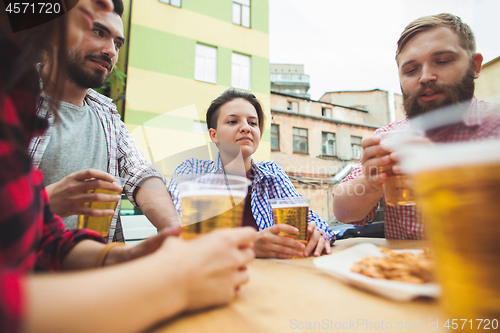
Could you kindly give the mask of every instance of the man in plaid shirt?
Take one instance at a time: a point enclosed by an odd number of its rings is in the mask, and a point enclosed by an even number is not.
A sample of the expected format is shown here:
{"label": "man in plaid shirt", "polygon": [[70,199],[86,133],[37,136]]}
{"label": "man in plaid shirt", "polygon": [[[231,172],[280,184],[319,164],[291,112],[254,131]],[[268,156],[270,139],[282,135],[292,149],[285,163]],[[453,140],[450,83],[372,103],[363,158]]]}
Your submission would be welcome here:
{"label": "man in plaid shirt", "polygon": [[[336,217],[343,222],[363,225],[374,218],[378,204],[383,195],[382,185],[388,176],[384,173],[365,172],[391,163],[389,152],[380,145],[380,138],[377,134],[394,130],[406,129],[414,117],[445,106],[461,103],[469,105],[462,122],[454,125],[436,129],[426,133],[427,137],[434,142],[457,142],[500,138],[500,123],[499,119],[500,105],[477,100],[474,96],[474,79],[479,77],[483,56],[476,52],[474,35],[469,26],[462,22],[460,18],[451,14],[441,14],[420,18],[410,23],[402,33],[398,42],[396,57],[404,102],[405,118],[386,125],[376,131],[375,136],[363,139],[362,144],[364,152],[360,163],[343,181],[335,190],[333,206]],[[423,222],[416,206],[389,206],[384,202],[385,224],[386,238],[401,239],[419,239],[423,237]],[[496,113],[496,118],[492,120],[487,117]],[[398,171],[396,166],[393,171]]]}
{"label": "man in plaid shirt", "polygon": [[[49,127],[43,135],[34,137],[30,143],[29,152],[35,166],[44,172],[44,180],[51,206],[55,213],[62,217],[66,228],[75,229],[77,224],[77,215],[81,214],[95,216],[114,215],[108,237],[108,241],[124,241],[119,215],[119,206],[116,211],[91,209],[84,206],[84,202],[97,201],[120,201],[119,195],[86,193],[91,189],[101,188],[115,191],[118,186],[113,184],[115,175],[126,179],[124,191],[130,201],[141,208],[148,219],[159,229],[179,224],[179,218],[166,187],[166,180],[163,175],[150,165],[135,144],[120,117],[112,100],[90,89],[103,86],[111,74],[112,70],[118,59],[118,51],[124,43],[122,17],[123,8],[117,12],[116,7],[114,12],[99,13],[93,24],[93,29],[85,32],[83,41],[78,45],[67,50],[68,67],[57,71],[65,73],[60,78],[48,77],[51,67],[57,65],[56,52],[51,53],[46,63],[38,67],[44,91],[38,103],[37,114],[48,121]],[[54,104],[58,106],[58,119],[55,120],[50,107]]]}

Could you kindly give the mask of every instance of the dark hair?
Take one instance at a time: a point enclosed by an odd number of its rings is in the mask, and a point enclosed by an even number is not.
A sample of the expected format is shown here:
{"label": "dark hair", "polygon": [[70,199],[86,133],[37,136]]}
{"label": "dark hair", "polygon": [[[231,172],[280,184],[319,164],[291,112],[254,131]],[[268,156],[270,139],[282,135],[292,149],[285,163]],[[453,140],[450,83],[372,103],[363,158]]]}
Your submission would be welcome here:
{"label": "dark hair", "polygon": [[230,88],[223,92],[219,97],[212,101],[210,106],[207,110],[206,115],[206,120],[208,129],[217,129],[217,122],[219,114],[220,108],[225,104],[233,100],[241,98],[249,102],[255,109],[257,113],[258,119],[258,123],[260,131],[262,136],[264,129],[265,120],[265,116],[261,105],[259,101],[254,94]]}
{"label": "dark hair", "polygon": [[458,36],[462,47],[468,52],[471,57],[476,51],[476,44],[474,35],[469,25],[463,22],[460,17],[447,13],[442,13],[440,14],[421,17],[411,22],[403,31],[397,43],[396,61],[398,57],[407,43],[418,34],[429,30],[433,28],[443,26],[452,29]]}
{"label": "dark hair", "polygon": [[122,0],[112,0],[112,2],[114,6],[114,10],[113,12],[117,14],[121,17],[124,11],[124,7],[123,2]]}
{"label": "dark hair", "polygon": [[[39,77],[34,65],[41,60],[43,52],[48,50],[54,39],[58,46],[57,51],[58,60],[63,64],[67,58],[65,54],[67,25],[66,14],[53,20],[35,27],[15,33],[12,32],[3,2],[0,5],[0,130],[6,139],[27,155],[27,146],[30,139],[26,137],[22,140],[7,126],[3,123],[4,111],[4,98],[11,97],[24,131],[31,131],[41,124],[34,123],[36,101],[40,92]],[[63,83],[56,79],[55,87],[59,87]]]}

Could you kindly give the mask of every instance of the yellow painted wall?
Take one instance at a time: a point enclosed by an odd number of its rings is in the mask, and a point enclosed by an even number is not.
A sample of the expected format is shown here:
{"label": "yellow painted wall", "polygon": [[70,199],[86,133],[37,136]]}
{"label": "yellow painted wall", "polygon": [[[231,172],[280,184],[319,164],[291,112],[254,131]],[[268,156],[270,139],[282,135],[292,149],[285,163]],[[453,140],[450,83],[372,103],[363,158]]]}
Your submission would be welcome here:
{"label": "yellow painted wall", "polygon": [[481,100],[485,100],[489,102],[500,103],[500,57],[498,57],[483,66],[480,76],[475,82],[476,87],[475,92],[476,97]]}

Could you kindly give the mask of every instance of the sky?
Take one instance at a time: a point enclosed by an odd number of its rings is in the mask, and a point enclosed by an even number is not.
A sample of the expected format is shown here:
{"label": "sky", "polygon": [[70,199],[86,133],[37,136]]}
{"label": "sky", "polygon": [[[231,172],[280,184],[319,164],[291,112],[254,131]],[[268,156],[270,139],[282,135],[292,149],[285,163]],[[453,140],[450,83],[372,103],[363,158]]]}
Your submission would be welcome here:
{"label": "sky", "polygon": [[407,24],[418,17],[446,12],[460,16],[464,22],[470,25],[476,37],[477,49],[484,57],[483,64],[500,56],[500,0],[269,0],[269,21],[270,63],[304,64],[304,72],[310,76],[310,86],[309,93],[312,100],[319,100],[324,93],[330,91],[363,90],[381,89],[401,93],[400,89],[397,68],[394,58],[397,40]]}

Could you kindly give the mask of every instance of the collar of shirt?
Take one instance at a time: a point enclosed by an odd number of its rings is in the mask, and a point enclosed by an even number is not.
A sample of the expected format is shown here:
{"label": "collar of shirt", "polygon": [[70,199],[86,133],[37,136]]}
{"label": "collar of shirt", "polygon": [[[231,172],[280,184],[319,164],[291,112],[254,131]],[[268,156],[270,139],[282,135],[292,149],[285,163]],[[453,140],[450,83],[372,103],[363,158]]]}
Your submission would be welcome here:
{"label": "collar of shirt", "polygon": [[[253,171],[254,175],[254,183],[258,183],[265,177],[273,177],[274,175],[272,172],[264,168],[259,167],[259,163],[258,165],[252,158],[251,163],[251,170]],[[212,168],[210,171],[212,173],[224,173],[223,166],[219,153],[218,152],[217,155]]]}
{"label": "collar of shirt", "polygon": [[480,103],[476,98],[477,97],[473,96],[469,107],[464,117],[464,124],[467,126],[477,126],[482,125],[483,121],[481,112],[482,110]]}
{"label": "collar of shirt", "polygon": [[[104,106],[109,109],[108,111],[114,114],[118,114],[112,99],[99,93],[94,90],[89,88],[85,96],[85,102],[93,107],[94,103],[105,105]],[[41,71],[45,65],[44,63],[39,63],[36,65],[36,69],[39,75],[39,80],[40,90],[43,91],[43,82],[41,76]],[[47,117],[51,117],[52,112],[50,112],[50,108],[41,108],[40,113]],[[50,96],[45,95],[49,98]]]}

